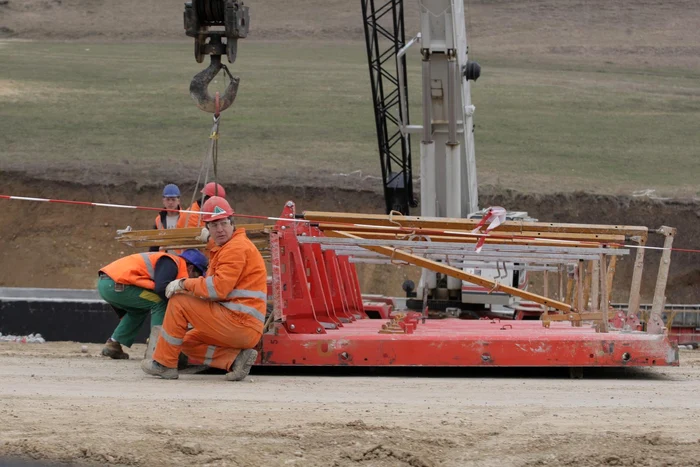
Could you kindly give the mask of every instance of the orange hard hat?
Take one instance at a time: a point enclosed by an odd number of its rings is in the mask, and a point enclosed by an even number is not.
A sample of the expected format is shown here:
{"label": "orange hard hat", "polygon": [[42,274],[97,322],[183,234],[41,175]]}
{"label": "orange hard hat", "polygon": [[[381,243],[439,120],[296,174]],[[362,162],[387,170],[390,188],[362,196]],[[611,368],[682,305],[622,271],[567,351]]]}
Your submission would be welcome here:
{"label": "orange hard hat", "polygon": [[227,218],[234,214],[234,211],[226,199],[218,196],[213,196],[204,203],[202,210],[205,214],[202,215],[202,219],[205,223]]}
{"label": "orange hard hat", "polygon": [[224,197],[226,196],[226,192],[222,185],[212,182],[205,185],[201,191],[201,193],[207,196],[213,196]]}

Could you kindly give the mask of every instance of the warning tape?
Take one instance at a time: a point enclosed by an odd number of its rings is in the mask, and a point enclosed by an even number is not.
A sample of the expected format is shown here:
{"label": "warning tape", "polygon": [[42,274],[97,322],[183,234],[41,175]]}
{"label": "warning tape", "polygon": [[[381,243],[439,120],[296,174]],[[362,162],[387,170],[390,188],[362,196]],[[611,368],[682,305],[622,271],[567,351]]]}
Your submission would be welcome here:
{"label": "warning tape", "polygon": [[[481,239],[491,238],[495,239],[545,241],[549,243],[558,242],[571,244],[570,240],[549,239],[538,237],[517,236],[489,233],[468,232],[434,229],[410,228],[391,226],[382,226],[332,221],[325,221],[324,224],[334,224],[345,227],[358,227],[380,229],[386,229],[392,231],[400,230],[402,233],[413,234],[438,235],[452,235],[470,237],[477,237]],[[51,203],[58,204],[127,209],[137,210],[194,214],[207,214],[203,211],[170,209],[159,207],[154,207],[118,204],[43,198],[15,196],[11,195],[0,195],[0,199]],[[587,241],[576,241],[581,245],[588,245],[618,247],[655,250],[667,250],[663,247],[658,247]],[[290,222],[312,223],[305,219],[287,218],[235,213],[231,217]],[[700,249],[669,248],[675,252],[700,253]],[[481,224],[485,224],[488,219],[484,218]]]}

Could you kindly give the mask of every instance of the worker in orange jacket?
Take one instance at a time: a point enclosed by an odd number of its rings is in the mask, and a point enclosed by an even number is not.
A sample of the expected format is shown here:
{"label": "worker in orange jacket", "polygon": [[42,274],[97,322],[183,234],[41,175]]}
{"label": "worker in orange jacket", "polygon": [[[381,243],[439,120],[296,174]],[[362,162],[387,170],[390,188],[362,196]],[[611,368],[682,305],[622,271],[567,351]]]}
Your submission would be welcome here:
{"label": "worker in orange jacket", "polygon": [[[181,193],[178,186],[174,184],[169,184],[164,187],[162,200],[164,209],[158,213],[154,221],[154,229],[159,230],[188,228],[188,220],[187,215],[174,211],[181,210],[180,201],[181,197]],[[168,253],[179,254],[185,250],[179,249],[177,250],[167,250]],[[154,246],[148,249],[153,252],[160,251],[160,247]]]}
{"label": "worker in orange jacket", "polygon": [[123,351],[121,344],[130,347],[150,312],[152,327],[162,324],[166,310],[167,300],[165,292],[169,283],[176,279],[201,276],[207,270],[207,259],[199,250],[190,249],[177,256],[163,252],[133,254],[119,259],[100,269],[97,289],[101,297],[110,304],[120,318],[119,324],[103,348],[102,355],[115,359],[128,359],[129,355]]}
{"label": "worker in orange jacket", "polygon": [[[191,211],[201,211],[200,207],[204,205],[212,196],[217,196],[222,198],[226,198],[226,192],[223,186],[214,182],[208,182],[200,192],[203,195],[202,200],[202,204],[200,205],[199,201],[195,201],[188,210]],[[192,214],[188,213],[186,217],[187,227],[191,228],[203,226],[202,215]],[[203,234],[208,237],[208,232],[203,232]]]}
{"label": "worker in orange jacket", "polygon": [[161,230],[188,227],[186,216],[180,213],[173,211],[181,209],[180,202],[181,193],[178,186],[174,184],[169,184],[164,187],[163,194],[163,204],[164,208],[156,217],[154,221],[154,229]]}
{"label": "worker in orange jacket", "polygon": [[[141,366],[144,372],[167,379],[178,379],[177,365],[180,352],[184,353],[192,364],[202,364],[227,371],[226,380],[239,381],[247,376],[257,357],[257,351],[253,349],[262,336],[266,310],[267,274],[264,260],[255,246],[247,237],[244,229],[236,229],[232,219],[233,209],[224,198],[213,196],[203,206],[203,219],[215,244],[212,249],[206,277],[175,280],[168,285],[165,295],[170,298],[160,336],[152,359],[143,359]],[[194,328],[188,331],[188,324]]]}

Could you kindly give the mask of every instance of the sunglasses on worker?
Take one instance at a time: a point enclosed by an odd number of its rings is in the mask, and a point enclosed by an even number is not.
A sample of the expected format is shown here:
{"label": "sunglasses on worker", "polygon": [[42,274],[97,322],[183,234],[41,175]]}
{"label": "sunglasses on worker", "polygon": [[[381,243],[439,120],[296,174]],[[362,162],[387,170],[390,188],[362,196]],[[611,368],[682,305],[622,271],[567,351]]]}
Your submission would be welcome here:
{"label": "sunglasses on worker", "polygon": [[223,228],[230,225],[231,223],[230,219],[223,219],[216,221],[206,223],[208,230],[215,230],[221,228]]}

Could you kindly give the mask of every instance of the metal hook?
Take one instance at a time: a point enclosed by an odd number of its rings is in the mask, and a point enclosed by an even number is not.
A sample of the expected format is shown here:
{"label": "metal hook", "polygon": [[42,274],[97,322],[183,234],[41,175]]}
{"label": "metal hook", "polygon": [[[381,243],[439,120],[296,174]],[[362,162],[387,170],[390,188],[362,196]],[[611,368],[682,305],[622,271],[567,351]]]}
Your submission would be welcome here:
{"label": "metal hook", "polygon": [[[232,104],[237,94],[240,79],[231,75],[227,67],[221,63],[221,55],[211,55],[211,62],[210,66],[195,75],[190,84],[190,95],[195,100],[197,107],[206,112],[212,113],[216,115],[225,110]],[[217,99],[211,96],[208,91],[208,87],[218,73],[222,68],[228,76],[230,82],[223,94]]]}
{"label": "metal hook", "polygon": [[501,277],[499,272],[499,278],[503,279],[507,278],[508,274],[507,273],[507,266],[505,261],[502,262],[503,268],[503,274]]}

